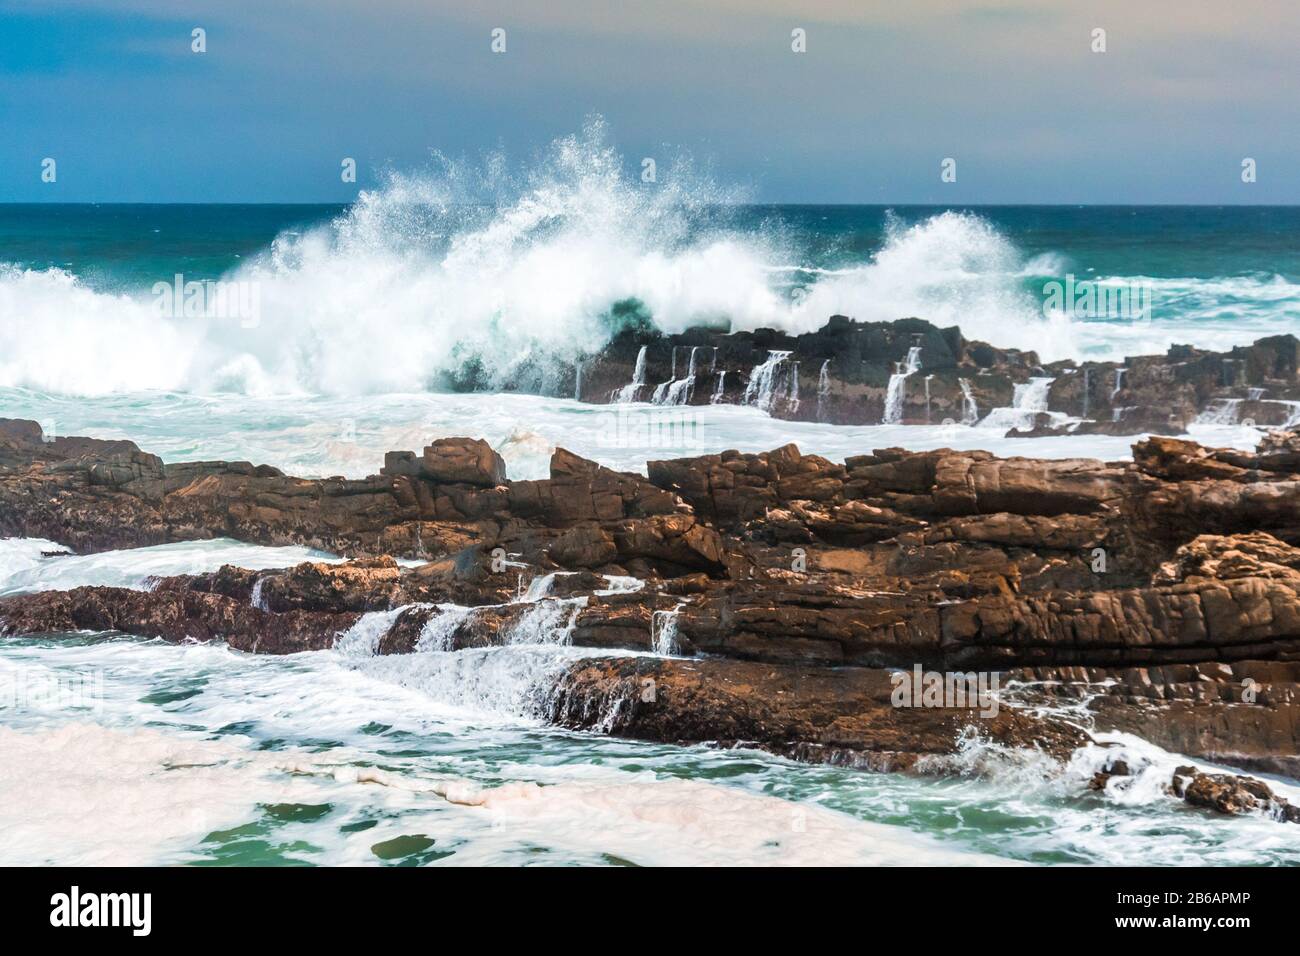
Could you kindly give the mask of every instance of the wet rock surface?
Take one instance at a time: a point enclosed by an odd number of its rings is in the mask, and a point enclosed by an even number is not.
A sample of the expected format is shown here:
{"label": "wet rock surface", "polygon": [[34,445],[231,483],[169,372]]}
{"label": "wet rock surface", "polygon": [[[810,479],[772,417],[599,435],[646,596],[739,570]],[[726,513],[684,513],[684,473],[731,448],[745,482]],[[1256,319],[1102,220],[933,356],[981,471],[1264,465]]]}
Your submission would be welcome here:
{"label": "wet rock surface", "polygon": [[992,717],[982,717],[975,707],[894,707],[892,675],[886,670],[862,668],[827,669],[749,664],[709,659],[694,661],[646,658],[594,659],[567,668],[549,702],[549,716],[557,725],[643,739],[684,743],[715,742],[725,746],[754,746],[798,759],[879,770],[912,770],[923,758],[951,755],[967,734],[1005,745],[1033,747],[1061,760],[1087,740],[1087,735],[1064,721],[1034,717],[1003,707]]}
{"label": "wet rock surface", "polygon": [[1277,796],[1268,785],[1257,779],[1235,775],[1203,773],[1189,766],[1177,768],[1170,789],[1190,805],[1210,809],[1223,814],[1236,814],[1260,812],[1279,820],[1300,824],[1300,808]]}
{"label": "wet rock surface", "polygon": [[[922,757],[952,753],[966,734],[1063,755],[1088,732],[1049,714],[1063,705],[1083,709],[1091,730],[1127,730],[1170,750],[1263,773],[1300,774],[1300,446],[1294,433],[1273,433],[1253,452],[1211,448],[1162,436],[1136,443],[1133,462],[1000,458],[984,452],[873,450],[838,463],[786,447],[648,462],[647,476],[616,472],[559,449],[544,481],[511,481],[495,451],[472,439],[441,439],[422,452],[391,452],[380,475],[360,480],[306,480],[243,462],[167,464],[127,442],[72,437],[46,443],[35,423],[0,420],[0,534],[49,538],[81,552],[223,536],[259,544],[304,544],[349,555],[352,561],[255,572],[239,568],[161,579],[149,591],[93,587],[0,598],[0,626],[9,634],[115,631],[170,640],[222,640],[241,650],[280,654],[331,647],[367,614],[394,612],[375,638],[377,654],[400,654],[537,641],[661,656],[584,658],[558,675],[547,715],[558,724],[645,739],[754,745],[786,755],[877,769],[917,768]],[[944,672],[995,672],[1008,684],[1006,705],[991,719],[950,707],[897,708],[888,699],[892,676],[917,666]]]}
{"label": "wet rock surface", "polygon": [[[881,323],[859,322],[837,314],[819,330],[797,336],[769,329],[729,334],[696,328],[673,336],[631,329],[619,335],[599,354],[583,362],[577,398],[593,403],[650,402],[661,405],[743,404],[757,406],[778,418],[844,424],[876,424],[886,421],[910,424],[970,423],[996,409],[1016,409],[1018,392],[1037,380],[1042,384],[1041,405],[1025,402],[1008,435],[1183,433],[1194,420],[1276,427],[1300,421],[1300,342],[1292,335],[1271,336],[1221,353],[1175,344],[1163,355],[1135,356],[1119,361],[1042,363],[1036,354],[965,339],[958,327],[941,328],[917,318]],[[905,374],[907,379],[895,385],[896,406],[890,409],[891,378]]]}

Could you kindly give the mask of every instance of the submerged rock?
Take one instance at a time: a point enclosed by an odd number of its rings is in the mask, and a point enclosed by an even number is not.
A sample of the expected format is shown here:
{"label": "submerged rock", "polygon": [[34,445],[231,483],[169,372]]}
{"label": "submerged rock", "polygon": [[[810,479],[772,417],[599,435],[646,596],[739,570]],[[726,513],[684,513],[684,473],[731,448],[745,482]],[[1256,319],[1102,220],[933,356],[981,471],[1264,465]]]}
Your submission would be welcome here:
{"label": "submerged rock", "polygon": [[1208,774],[1187,766],[1177,768],[1170,786],[1171,791],[1191,805],[1208,809],[1224,814],[1262,813],[1279,820],[1300,824],[1300,808],[1279,797],[1263,782],[1249,777],[1221,774]]}

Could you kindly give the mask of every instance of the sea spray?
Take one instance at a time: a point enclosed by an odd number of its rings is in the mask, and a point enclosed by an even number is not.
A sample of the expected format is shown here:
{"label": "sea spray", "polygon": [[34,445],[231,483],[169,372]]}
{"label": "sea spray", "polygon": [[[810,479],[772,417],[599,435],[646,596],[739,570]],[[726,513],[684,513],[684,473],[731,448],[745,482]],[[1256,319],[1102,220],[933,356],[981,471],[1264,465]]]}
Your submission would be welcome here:
{"label": "sea spray", "polygon": [[[1075,354],[1070,328],[1044,321],[1016,280],[1024,258],[989,222],[971,214],[942,213],[909,225],[892,219],[880,250],[845,269],[822,270],[783,231],[722,202],[738,197],[685,171],[653,191],[632,180],[599,124],[559,141],[536,165],[514,177],[499,156],[480,169],[439,158],[431,171],[391,175],[331,223],[285,232],[228,277],[260,289],[259,335],[220,318],[160,318],[146,300],[147,290],[109,295],[66,270],[0,269],[0,384],[79,394],[157,390],[259,394],[365,394],[510,387],[571,396],[573,366],[628,326],[630,310],[656,331],[671,333],[702,325],[740,330],[775,328],[795,333],[817,330],[837,311],[876,321],[918,314],[940,325],[960,324],[965,336],[1038,351],[1046,360]],[[777,278],[785,268],[807,268],[817,279],[796,302]]]}

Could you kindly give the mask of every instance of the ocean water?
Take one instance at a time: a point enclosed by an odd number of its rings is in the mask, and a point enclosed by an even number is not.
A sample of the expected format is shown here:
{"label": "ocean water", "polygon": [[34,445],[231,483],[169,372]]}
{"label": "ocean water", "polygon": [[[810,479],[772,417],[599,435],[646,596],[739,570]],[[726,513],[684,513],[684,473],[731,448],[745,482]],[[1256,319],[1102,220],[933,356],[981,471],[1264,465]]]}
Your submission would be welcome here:
{"label": "ocean water", "polygon": [[[1038,349],[1044,358],[1118,358],[1184,342],[1217,349],[1300,327],[1300,210],[1292,208],[1050,207],[764,207],[685,169],[643,185],[597,134],[583,134],[519,172],[449,163],[395,177],[351,206],[0,206],[0,415],[37,419],[48,433],[130,438],[167,460],[246,459],[306,475],[373,474],[386,451],[456,434],[485,438],[504,455],[512,478],[542,477],[557,446],[624,470],[643,471],[646,459],[797,444],[836,459],[884,446],[985,448],[1009,455],[1127,457],[1131,438],[1004,439],[1003,414],[966,426],[834,426],[773,420],[756,407],[691,408],[684,432],[674,409],[582,405],[565,395],[462,394],[449,387],[467,362],[498,377],[595,352],[624,324],[813,330],[834,312],[877,321],[916,315],[1001,345]],[[1212,819],[1164,795],[1157,783],[1185,759],[1129,737],[1113,740],[1144,773],[1099,795],[1086,789],[1099,749],[1062,768],[972,742],[956,779],[915,778],[800,765],[756,753],[661,746],[556,731],[536,719],[549,676],[579,651],[539,612],[536,633],[507,648],[377,659],[364,631],[344,638],[336,650],[275,659],[107,633],[0,641],[0,860],[8,862],[377,863],[1132,863],[1300,863],[1300,831],[1258,819]],[[212,541],[81,557],[41,557],[51,542],[0,540],[0,595],[87,583],[148,588],[150,577],[236,564],[262,569],[330,555]],[[1149,287],[1152,315],[1140,321],[1075,317],[1044,310],[1044,282],[1067,276]],[[156,286],[183,280],[232,282],[252,307],[187,315],[162,310]],[[1194,438],[1251,448],[1260,432],[1232,425],[1200,425]]]}
{"label": "ocean water", "polygon": [[[641,183],[597,128],[564,140],[519,173],[491,158],[478,167],[446,162],[417,173],[397,174],[347,208],[290,206],[0,206],[0,387],[87,396],[139,392],[366,395],[440,390],[470,361],[491,378],[597,351],[618,328],[637,322],[674,332],[690,327],[816,329],[836,311],[867,321],[919,316],[1001,346],[1037,349],[1043,358],[1113,358],[1162,350],[1174,342],[1219,348],[1300,327],[1300,209],[1259,207],[988,207],[974,208],[761,206],[689,169],[665,171],[658,183]],[[1150,314],[1138,319],[1075,317],[1052,308],[1043,284],[1070,276],[1115,285],[1141,283],[1151,296]],[[155,288],[185,281],[225,280],[245,292],[244,311],[210,302],[196,314],[177,315]]]}
{"label": "ocean water", "polygon": [[[970,743],[951,778],[921,778],[797,764],[756,752],[650,744],[555,730],[536,719],[550,674],[586,650],[564,646],[559,632],[540,626],[510,646],[455,653],[431,649],[408,656],[376,657],[345,636],[335,650],[280,657],[241,654],[217,645],[179,645],[103,633],[0,641],[0,856],[6,863],[377,864],[970,864],[1300,864],[1300,840],[1289,826],[1257,817],[1221,819],[1187,807],[1161,790],[1176,766],[1189,760],[1120,734],[1060,767],[1033,754]],[[204,568],[203,552],[120,551],[99,556],[98,565],[68,572],[61,558],[32,559],[44,542],[0,542],[0,590],[20,574],[28,586],[145,582],[146,574]],[[1117,754],[1128,759],[1135,776],[1098,794],[1085,786],[1093,773]],[[266,563],[268,550],[226,542],[209,547],[205,563]],[[1300,787],[1274,780],[1277,791],[1296,800]]]}

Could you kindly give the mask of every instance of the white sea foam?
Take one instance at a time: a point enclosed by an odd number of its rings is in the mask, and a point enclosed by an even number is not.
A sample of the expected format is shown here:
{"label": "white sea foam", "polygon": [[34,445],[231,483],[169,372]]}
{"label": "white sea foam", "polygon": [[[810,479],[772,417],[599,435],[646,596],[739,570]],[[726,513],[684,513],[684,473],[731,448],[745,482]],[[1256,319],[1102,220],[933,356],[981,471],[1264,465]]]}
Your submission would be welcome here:
{"label": "white sea foam", "polygon": [[64,547],[43,539],[0,539],[0,596],[12,594],[88,586],[108,586],[145,590],[153,578],[215,571],[227,563],[253,570],[290,567],[305,561],[335,563],[344,560],[328,553],[303,547],[268,547],[246,544],[229,539],[187,542],[82,555],[66,554],[42,557],[43,553],[67,551]]}
{"label": "white sea foam", "polygon": [[[815,331],[831,314],[842,313],[864,321],[887,321],[918,315],[940,326],[958,325],[968,338],[984,340],[1002,346],[1037,350],[1047,361],[1076,354],[1080,344],[1071,323],[1063,317],[1045,318],[1033,297],[1020,286],[1028,265],[1020,251],[987,220],[970,213],[944,212],[912,225],[891,217],[884,245],[868,263],[824,277],[809,289],[781,325],[797,332]],[[1031,271],[1051,266],[1038,263]]]}
{"label": "white sea foam", "polygon": [[[20,698],[6,713],[0,786],[0,855],[9,862],[175,862],[212,853],[206,833],[257,822],[280,857],[328,863],[378,863],[376,846],[402,835],[426,835],[449,864],[535,862],[541,847],[551,862],[717,863],[853,862],[986,862],[992,857],[1051,862],[1123,862],[1145,857],[1167,863],[1300,862],[1300,851],[1289,826],[1256,817],[1223,819],[1159,794],[1139,802],[1086,791],[1087,756],[1071,771],[992,753],[969,757],[971,776],[950,780],[799,765],[751,752],[676,747],[547,729],[535,717],[558,669],[598,651],[555,645],[527,645],[386,657],[348,657],[329,651],[277,657],[242,654],[220,646],[128,641],[60,643],[9,639],[0,658],[0,697],[14,699],[15,683],[36,672],[63,676],[102,671],[102,697],[92,718],[50,712]],[[266,819],[267,804],[309,805],[328,811],[303,823]]]}
{"label": "white sea foam", "polygon": [[[652,774],[634,774],[625,782],[605,781],[546,785],[523,781],[485,789],[463,781],[441,781],[427,787],[450,803],[476,809],[492,827],[508,830],[513,836],[581,855],[595,853],[643,865],[745,866],[756,865],[826,866],[871,865],[1006,865],[1009,861],[958,849],[896,827],[865,822],[813,804],[799,804],[698,781],[656,779]],[[410,780],[368,771],[358,776],[361,782],[410,788]],[[464,853],[458,863],[490,863],[496,854],[487,847]]]}
{"label": "white sea foam", "polygon": [[[1137,436],[1057,436],[1033,439],[1005,438],[1005,426],[880,425],[844,426],[774,419],[755,408],[728,404],[691,406],[692,429],[670,433],[660,429],[619,429],[618,413],[654,415],[663,411],[642,403],[612,407],[530,395],[492,394],[430,394],[357,398],[303,398],[287,406],[274,398],[125,395],[104,400],[104,408],[87,408],[85,401],[17,390],[0,390],[8,414],[20,417],[56,416],[66,433],[130,438],[169,461],[224,459],[270,464],[306,478],[339,475],[358,478],[375,473],[389,449],[420,449],[434,438],[466,435],[487,440],[504,455],[510,479],[547,478],[552,451],[559,446],[620,471],[645,473],[647,460],[703,455],[731,449],[768,450],[794,441],[805,454],[820,454],[837,461],[879,448],[902,447],[919,451],[945,447],[988,450],[998,454],[1050,458],[1096,457],[1108,460],[1128,459]],[[1192,425],[1189,436],[1210,445],[1254,449],[1262,433],[1242,426]],[[117,423],[113,429],[102,429],[97,420],[108,411]],[[342,422],[352,425],[348,442],[336,440]],[[167,406],[167,416],[156,415],[158,403]]]}
{"label": "white sea foam", "polygon": [[[65,394],[100,395],[142,390],[347,395],[422,391],[440,386],[472,362],[489,383],[522,373],[530,386],[558,390],[553,359],[573,360],[599,349],[622,322],[612,314],[630,302],[665,333],[703,324],[739,330],[773,327],[799,332],[815,330],[836,312],[875,322],[916,315],[1001,346],[1036,349],[1043,358],[1108,357],[1162,350],[1176,340],[1217,348],[1300,326],[1300,287],[1279,276],[1192,278],[1101,277],[1095,281],[1144,282],[1152,287],[1156,322],[1073,322],[1062,314],[1046,316],[1024,284],[1027,277],[1061,271],[1056,256],[1029,259],[989,221],[973,213],[944,212],[910,223],[891,217],[882,248],[859,264],[837,269],[812,268],[774,226],[734,225],[717,208],[740,197],[681,167],[652,190],[629,175],[598,122],[579,135],[561,139],[532,168],[512,177],[502,156],[476,167],[443,160],[426,173],[395,174],[333,222],[302,232],[286,232],[227,278],[258,285],[261,321],[253,328],[222,319],[160,317],[146,288],[132,295],[97,291],[69,271],[0,267],[0,386],[24,386]],[[792,272],[810,277],[797,296],[788,295]]]}
{"label": "white sea foam", "polygon": [[78,721],[49,729],[14,730],[0,725],[0,856],[9,866],[42,864],[114,866],[146,865],[178,861],[181,854],[211,831],[241,823],[252,814],[258,799],[288,799],[295,789],[291,777],[271,775],[267,758],[235,746],[147,728],[113,729]]}

